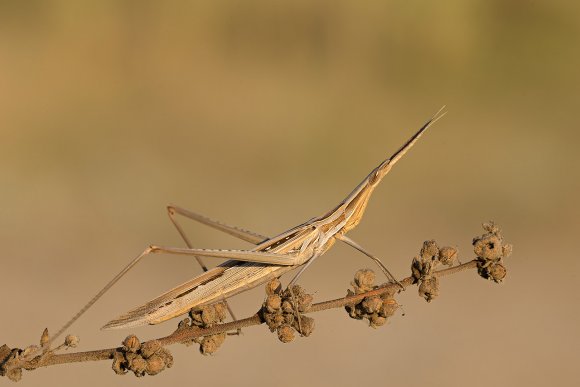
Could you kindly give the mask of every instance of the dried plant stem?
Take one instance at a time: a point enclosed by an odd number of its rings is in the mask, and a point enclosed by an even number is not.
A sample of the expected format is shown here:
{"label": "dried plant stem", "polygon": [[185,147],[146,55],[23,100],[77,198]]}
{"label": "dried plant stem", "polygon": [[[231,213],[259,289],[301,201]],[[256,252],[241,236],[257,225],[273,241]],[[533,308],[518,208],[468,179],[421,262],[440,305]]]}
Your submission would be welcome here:
{"label": "dried plant stem", "polygon": [[[216,325],[212,327],[203,329],[195,327],[188,327],[178,330],[167,336],[157,339],[162,346],[185,342],[199,337],[208,336],[263,324],[264,322],[258,313],[250,317],[231,322]],[[55,365],[62,364],[113,359],[114,353],[120,350],[120,347],[81,352],[58,354],[49,353],[37,357],[25,363],[22,368],[33,369]],[[353,303],[359,302],[366,297],[377,296],[390,292],[394,293],[401,289],[398,283],[391,283],[363,293],[313,304],[306,313],[313,313],[335,308],[340,308]],[[457,273],[466,270],[477,268],[477,260],[473,260],[466,263],[433,273],[433,277],[441,277]],[[405,289],[415,283],[413,277],[408,277],[399,282]]]}
{"label": "dried plant stem", "polygon": [[[401,287],[396,283],[394,284],[389,284],[367,292],[359,294],[338,299],[321,302],[313,305],[306,313],[316,312],[336,308],[343,307],[349,304],[358,302],[366,297],[377,296],[386,293],[396,291]],[[477,267],[477,260],[472,260],[472,261],[446,269],[434,272],[433,277],[440,277],[453,274],[465,270],[471,269]],[[400,283],[405,289],[413,284],[413,277],[408,277],[400,281]]]}

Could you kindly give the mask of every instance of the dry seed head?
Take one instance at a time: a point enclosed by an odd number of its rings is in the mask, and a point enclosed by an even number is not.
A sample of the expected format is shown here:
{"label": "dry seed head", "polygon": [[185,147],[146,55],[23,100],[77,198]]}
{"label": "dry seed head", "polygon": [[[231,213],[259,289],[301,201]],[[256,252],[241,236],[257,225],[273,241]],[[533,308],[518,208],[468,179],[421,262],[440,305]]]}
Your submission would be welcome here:
{"label": "dry seed head", "polygon": [[272,332],[275,330],[283,323],[284,319],[282,315],[278,314],[273,314],[269,313],[266,311],[262,310],[263,319],[270,330]]}
{"label": "dry seed head", "polygon": [[214,339],[218,345],[218,346],[222,344],[223,344],[224,340],[225,342],[226,336],[227,334],[224,332],[219,334],[213,335]]}
{"label": "dry seed head", "polygon": [[281,342],[286,343],[293,341],[295,337],[294,330],[293,328],[287,325],[283,325],[277,329],[278,338]]}
{"label": "dry seed head", "polygon": [[429,302],[439,295],[439,283],[437,277],[428,277],[422,281],[419,287],[419,295],[424,298],[428,302]]}
{"label": "dry seed head", "polygon": [[218,347],[217,343],[213,340],[209,338],[207,338],[201,342],[199,349],[201,354],[206,355],[210,355],[216,352],[218,348]]}
{"label": "dry seed head", "polygon": [[372,314],[379,311],[382,307],[383,301],[379,296],[374,296],[372,297],[366,297],[361,304],[362,307],[365,312],[369,314]]}
{"label": "dry seed head", "polygon": [[214,304],[214,307],[216,314],[217,321],[220,322],[224,321],[227,317],[227,307],[225,303],[222,302]]}
{"label": "dry seed head", "polygon": [[507,271],[503,264],[502,260],[512,254],[512,244],[503,244],[503,239],[499,227],[492,222],[489,223],[483,224],[483,228],[488,232],[484,235],[474,238],[473,243],[474,247],[474,251],[478,258],[478,271],[479,275],[486,279],[499,283],[505,278]]}
{"label": "dry seed head", "polygon": [[276,329],[286,323],[286,320],[285,315],[278,314],[274,316],[273,321],[275,327],[273,328]]}
{"label": "dry seed head", "polygon": [[360,320],[360,319],[364,318],[360,315],[358,308],[357,307],[358,304],[347,304],[346,306],[345,304],[345,309],[351,318]]}
{"label": "dry seed head", "polygon": [[266,287],[265,287],[267,295],[278,294],[280,293],[282,288],[280,280],[278,278],[274,278],[266,284]]}
{"label": "dry seed head", "polygon": [[140,356],[136,356],[129,364],[129,369],[134,372],[134,374],[138,377],[144,376],[147,368],[147,361]]}
{"label": "dry seed head", "polygon": [[386,289],[386,291],[380,295],[384,302],[388,299],[392,299],[394,296],[396,294],[400,292],[400,289],[396,288],[392,288],[390,289]]}
{"label": "dry seed head", "polygon": [[444,246],[446,247],[441,248],[439,254],[439,259],[441,263],[448,266],[452,266],[457,259],[458,253],[457,249],[453,247],[448,246]]}
{"label": "dry seed head", "polygon": [[[301,316],[300,319],[300,334],[305,337],[308,337],[313,331],[315,327],[315,321],[313,318],[306,316]],[[294,324],[297,325],[299,324]]]}
{"label": "dry seed head", "polygon": [[423,260],[437,260],[439,255],[439,248],[435,240],[428,240],[430,241],[425,241],[422,248],[420,252],[420,255]]}
{"label": "dry seed head", "polygon": [[226,337],[226,333],[221,333],[214,335],[208,336],[204,338],[200,345],[200,352],[204,355],[210,355],[216,352],[223,343]]}
{"label": "dry seed head", "polygon": [[376,314],[374,314],[370,317],[369,322],[370,327],[375,328],[385,325],[387,321],[387,318],[381,316]]}
{"label": "dry seed head", "polygon": [[[345,309],[351,318],[360,320],[367,319],[370,326],[377,327],[386,324],[386,318],[393,314],[397,307],[396,301],[392,298],[397,290],[391,290],[379,296],[374,296],[366,297],[360,301],[355,303],[345,305]],[[361,279],[368,274],[369,270],[359,270],[355,275],[355,280],[351,283],[356,291],[347,290],[347,297],[362,293],[360,285],[364,285],[367,289],[362,291],[372,290],[376,288],[375,286],[369,287],[368,285],[373,283],[366,276],[366,281]],[[420,257],[415,260],[421,267]],[[387,305],[384,303],[390,303]]]}
{"label": "dry seed head", "polygon": [[161,356],[157,355],[152,355],[151,357],[147,359],[147,364],[146,373],[150,375],[155,375],[159,373],[165,369],[166,365],[165,361]]}
{"label": "dry seed head", "polygon": [[293,313],[293,308],[291,302],[287,300],[284,300],[282,303],[281,308],[284,313]]}
{"label": "dry seed head", "polygon": [[293,285],[291,289],[291,292],[289,288],[283,295],[284,298],[292,299],[293,298],[297,299],[301,299],[306,293],[303,287],[299,285]]}
{"label": "dry seed head", "polygon": [[154,375],[160,372],[165,368],[171,367],[173,363],[173,359],[170,353],[166,350],[160,347],[159,343],[155,340],[150,342],[151,344],[146,343],[142,346],[146,351],[151,352],[156,348],[158,348],[158,353],[152,355],[148,358],[144,358],[141,354],[132,352],[116,351],[113,354],[113,359],[112,368],[116,374],[124,374],[131,370],[138,377],[144,376],[145,374]]}
{"label": "dry seed head", "polygon": [[421,280],[426,277],[429,277],[439,262],[438,260],[424,259],[420,257],[415,257],[412,262],[412,276],[415,283]]}
{"label": "dry seed head", "polygon": [[140,349],[141,353],[141,354],[144,358],[148,358],[155,354],[157,352],[162,348],[160,342],[157,340],[152,340],[142,344]]}
{"label": "dry seed head", "polygon": [[291,327],[294,323],[296,319],[295,311],[291,313],[285,313],[282,315],[284,320],[283,324],[290,325]]}
{"label": "dry seed head", "polygon": [[205,326],[210,326],[216,323],[217,321],[217,314],[214,306],[212,305],[207,305],[209,306],[204,306],[202,309],[201,317],[202,321]]}
{"label": "dry seed head", "polygon": [[191,318],[191,325],[194,326],[198,326],[200,327],[204,325],[202,318],[202,309],[196,308],[192,308],[189,313],[189,315]]}
{"label": "dry seed head", "polygon": [[136,353],[130,352],[125,352],[125,358],[129,363],[133,361],[136,358],[141,356]]}
{"label": "dry seed head", "polygon": [[276,314],[273,319],[275,323],[279,326],[283,324],[285,321],[285,319],[283,315],[281,314]]}
{"label": "dry seed head", "polygon": [[[270,294],[269,296],[268,294],[265,304],[266,308],[269,313],[273,313],[281,309],[282,303],[282,299],[279,295],[275,294]],[[284,302],[288,303],[287,301]]]}
{"label": "dry seed head", "polygon": [[354,281],[352,284],[354,288],[356,293],[362,293],[366,291],[372,290],[375,279],[375,274],[372,270],[368,269],[360,269],[355,274]]}
{"label": "dry seed head", "polygon": [[278,314],[274,316],[272,320],[273,320],[274,329],[276,329],[286,322],[285,316]]}
{"label": "dry seed head", "polygon": [[412,261],[412,266],[411,266],[413,281],[414,279],[414,283],[418,282],[422,277],[423,275],[422,270],[423,272],[423,264],[420,258],[418,257],[414,257]]}
{"label": "dry seed head", "polygon": [[399,306],[397,302],[394,298],[388,298],[383,300],[383,303],[381,308],[379,312],[379,315],[386,318],[390,317],[394,315]]}
{"label": "dry seed head", "polygon": [[138,339],[135,335],[128,335],[123,342],[123,349],[127,352],[135,353],[139,350],[140,346],[140,343]]}
{"label": "dry seed head", "polygon": [[113,355],[113,361],[112,368],[116,374],[121,375],[127,373],[127,363],[123,352],[115,351]]}
{"label": "dry seed head", "polygon": [[165,364],[166,368],[171,368],[173,365],[173,358],[171,354],[167,349],[162,347],[156,354],[151,357],[152,359],[153,357],[158,356],[162,358]]}
{"label": "dry seed head", "polygon": [[67,335],[64,342],[65,346],[69,348],[76,348],[78,345],[80,341],[78,337],[74,335]]}
{"label": "dry seed head", "polygon": [[495,263],[491,265],[490,265],[487,269],[489,273],[489,278],[495,282],[498,283],[502,282],[505,277],[506,277],[507,273],[507,271],[505,267],[500,263]]}
{"label": "dry seed head", "polygon": [[485,260],[497,260],[501,258],[503,254],[502,242],[501,237],[495,234],[487,234],[473,240],[474,252],[476,255],[478,257]]}

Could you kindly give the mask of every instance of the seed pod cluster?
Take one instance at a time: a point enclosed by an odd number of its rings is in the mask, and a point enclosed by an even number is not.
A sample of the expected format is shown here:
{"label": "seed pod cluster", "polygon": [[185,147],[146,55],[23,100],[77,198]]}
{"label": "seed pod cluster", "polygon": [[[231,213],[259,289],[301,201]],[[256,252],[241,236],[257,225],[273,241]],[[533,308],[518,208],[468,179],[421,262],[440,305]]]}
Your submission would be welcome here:
{"label": "seed pod cluster", "polygon": [[142,344],[135,335],[129,335],[123,342],[123,346],[113,354],[113,362],[112,367],[115,373],[121,375],[131,371],[138,377],[149,375],[156,375],[166,368],[170,368],[173,364],[173,358],[171,354],[167,349],[163,348],[158,340],[149,341]]}
{"label": "seed pod cluster", "polygon": [[19,381],[22,376],[22,369],[32,370],[30,363],[34,363],[38,364],[44,357],[53,354],[59,350],[73,348],[79,344],[79,337],[72,335],[66,336],[64,342],[52,350],[50,344],[50,338],[48,329],[44,329],[39,340],[39,345],[31,345],[23,349],[16,348],[12,349],[6,345],[0,346],[0,376],[5,376],[13,381]]}
{"label": "seed pod cluster", "polygon": [[295,285],[283,291],[279,279],[274,279],[266,285],[266,292],[267,296],[260,311],[261,315],[272,333],[276,330],[279,340],[285,343],[293,341],[295,337],[295,331],[301,335],[306,337],[310,335],[314,328],[314,319],[303,315],[312,305],[313,298],[311,294],[307,294],[301,286]]}
{"label": "seed pod cluster", "polygon": [[428,302],[430,302],[439,295],[439,281],[437,277],[431,276],[425,276],[420,282],[418,290],[419,296],[423,298]]}
{"label": "seed pod cluster", "polygon": [[221,302],[215,304],[203,306],[203,307],[190,310],[189,315],[192,320],[192,326],[196,326],[202,328],[207,328],[222,322],[226,319],[227,315],[227,308],[225,303]]}
{"label": "seed pod cluster", "polygon": [[452,266],[458,259],[458,253],[456,247],[445,246],[440,249],[435,240],[429,240],[424,242],[422,247],[418,256],[413,259],[411,269],[414,282],[419,284],[418,292],[420,296],[429,302],[439,295],[439,282],[437,278],[432,275],[436,268],[441,265]]}
{"label": "seed pod cluster", "polygon": [[502,282],[506,275],[507,271],[503,263],[503,258],[509,257],[512,252],[512,244],[504,244],[504,240],[499,227],[492,221],[482,225],[486,233],[473,239],[474,252],[477,257],[478,263],[478,274],[482,277],[493,281],[497,283]]}
{"label": "seed pod cluster", "polygon": [[[223,302],[204,306],[190,310],[189,314],[190,318],[182,320],[179,324],[178,329],[183,329],[189,327],[197,327],[201,329],[208,328],[224,321],[227,316],[227,305]],[[194,343],[199,344],[199,350],[202,355],[210,355],[216,352],[226,339],[226,332],[197,338],[183,343],[188,346]]]}
{"label": "seed pod cluster", "polygon": [[[361,302],[346,305],[345,308],[350,317],[359,320],[366,319],[371,327],[376,328],[386,324],[388,318],[394,315],[399,306],[397,302],[394,298],[395,290],[391,292],[385,293],[379,296],[365,297]],[[350,296],[364,293],[379,287],[374,285],[375,277],[375,273],[369,269],[362,269],[355,273],[354,279],[351,283],[353,290],[347,290],[347,296]]]}

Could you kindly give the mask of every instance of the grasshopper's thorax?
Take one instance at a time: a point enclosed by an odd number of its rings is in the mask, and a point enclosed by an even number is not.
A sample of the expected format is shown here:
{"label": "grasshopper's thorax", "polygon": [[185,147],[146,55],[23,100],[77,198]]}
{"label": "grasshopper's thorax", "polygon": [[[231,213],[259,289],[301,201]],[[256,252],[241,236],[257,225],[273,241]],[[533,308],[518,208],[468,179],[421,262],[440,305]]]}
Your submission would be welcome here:
{"label": "grasshopper's thorax", "polygon": [[303,240],[301,248],[303,252],[311,246],[313,247],[312,254],[318,256],[323,254],[332,247],[336,240],[334,237],[337,233],[343,235],[358,225],[362,217],[371,194],[374,189],[374,185],[363,182],[348,197],[335,208],[324,215],[314,219],[304,224],[309,226],[309,236]]}
{"label": "grasshopper's thorax", "polygon": [[361,221],[371,195],[374,189],[374,186],[368,185],[362,189],[355,195],[347,201],[345,201],[346,207],[344,210],[345,218],[346,220],[343,226],[338,232],[343,235],[349,231],[355,228]]}

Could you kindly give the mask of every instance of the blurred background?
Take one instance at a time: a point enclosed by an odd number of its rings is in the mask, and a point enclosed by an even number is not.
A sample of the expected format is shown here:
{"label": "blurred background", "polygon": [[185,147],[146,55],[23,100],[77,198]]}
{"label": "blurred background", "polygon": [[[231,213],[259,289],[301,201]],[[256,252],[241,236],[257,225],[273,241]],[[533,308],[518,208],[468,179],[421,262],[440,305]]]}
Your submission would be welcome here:
{"label": "blurred background", "polygon": [[[174,367],[153,378],[118,377],[105,362],[52,367],[23,374],[26,385],[58,385],[75,376],[88,386],[125,385],[145,386],[183,382],[208,385],[348,386],[365,383],[448,386],[512,386],[573,385],[579,336],[577,239],[579,210],[578,97],[580,89],[579,6],[570,1],[481,0],[477,1],[226,1],[201,2],[103,1],[1,1],[0,10],[0,263],[2,302],[0,342],[16,348],[36,344],[45,326],[54,332],[124,265],[149,244],[184,246],[166,215],[165,205],[172,203],[271,236],[333,208],[374,167],[393,152],[443,104],[449,112],[396,167],[375,192],[361,225],[348,235],[380,257],[401,277],[408,275],[411,260],[426,239],[457,246],[464,262],[472,258],[471,238],[482,233],[480,223],[493,219],[503,228],[506,241],[515,244],[506,281],[499,286],[467,272],[443,280],[440,297],[428,305],[410,289],[398,297],[406,312],[376,331],[338,309],[314,315],[317,325],[313,336],[282,345],[264,326],[246,329],[242,337],[231,337],[213,357],[201,357],[195,347],[173,346]],[[150,256],[69,330],[80,337],[82,350],[116,346],[131,332],[146,340],[173,332],[178,321],[127,331],[99,331],[105,322],[201,272],[193,259],[180,256]],[[319,301],[344,295],[356,269],[372,266],[368,258],[339,244],[303,275],[301,282]],[[187,223],[187,230],[196,248],[245,248],[249,245],[196,224]],[[262,287],[234,298],[230,304],[240,317],[256,312],[264,297]]]}

